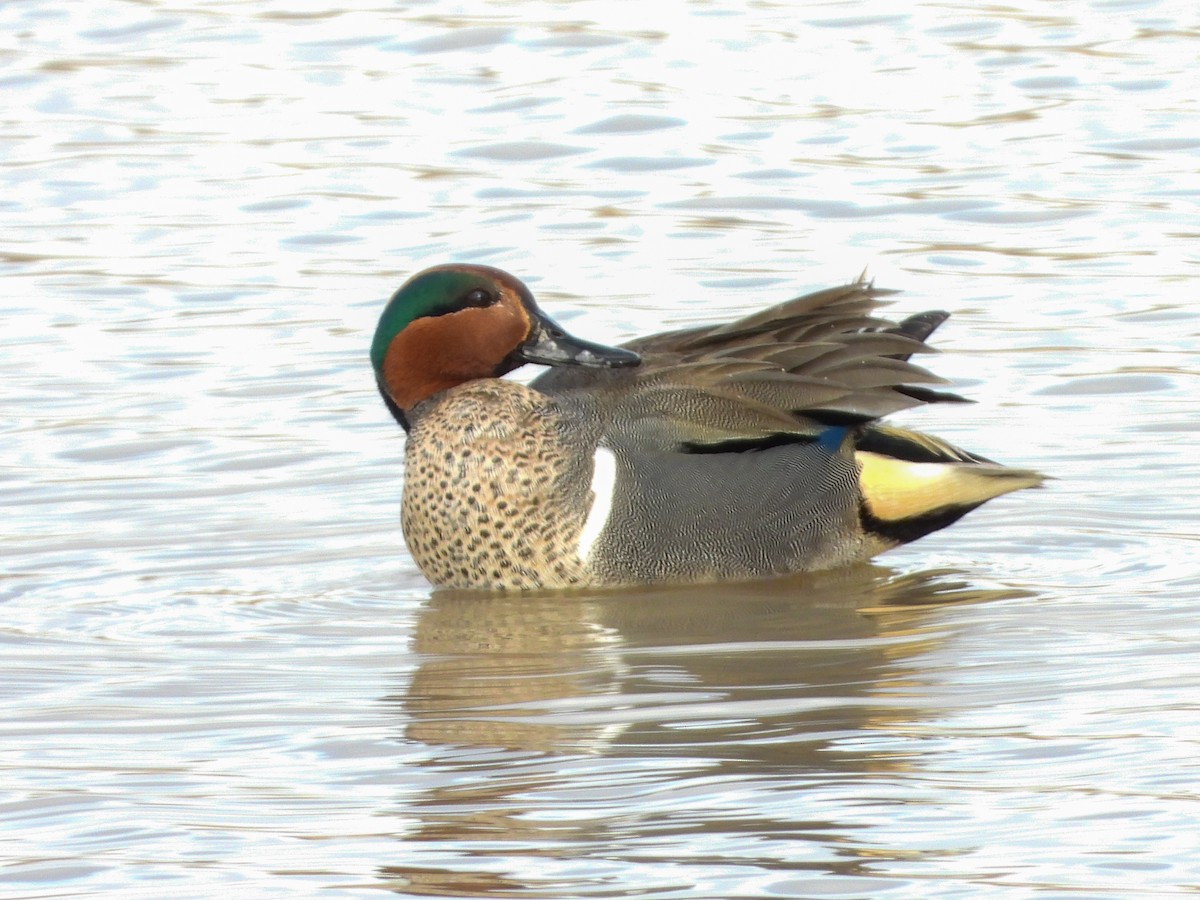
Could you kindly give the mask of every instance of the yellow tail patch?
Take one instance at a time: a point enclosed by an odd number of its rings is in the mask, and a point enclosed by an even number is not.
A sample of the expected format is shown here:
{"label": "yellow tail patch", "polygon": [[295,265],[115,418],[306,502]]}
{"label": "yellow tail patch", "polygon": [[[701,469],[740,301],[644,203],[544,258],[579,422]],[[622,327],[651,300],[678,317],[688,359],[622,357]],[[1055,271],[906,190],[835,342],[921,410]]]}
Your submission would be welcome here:
{"label": "yellow tail patch", "polygon": [[965,462],[913,462],[865,451],[856,451],[855,455],[860,471],[860,490],[868,510],[875,518],[887,522],[896,522],[954,509],[967,511],[993,498],[1009,492],[1041,484],[1045,477],[1031,470],[1015,469],[993,464]]}

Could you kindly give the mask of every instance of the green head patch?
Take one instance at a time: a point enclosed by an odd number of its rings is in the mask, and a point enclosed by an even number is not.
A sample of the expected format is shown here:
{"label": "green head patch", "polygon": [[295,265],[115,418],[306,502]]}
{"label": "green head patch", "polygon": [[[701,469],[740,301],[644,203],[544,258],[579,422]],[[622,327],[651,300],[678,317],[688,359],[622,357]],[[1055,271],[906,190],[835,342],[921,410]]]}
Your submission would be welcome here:
{"label": "green head patch", "polygon": [[395,292],[383,310],[371,345],[370,356],[375,373],[381,372],[387,350],[396,335],[417,319],[448,314],[467,308],[491,305],[498,296],[498,279],[488,267],[451,264],[428,269],[412,277]]}

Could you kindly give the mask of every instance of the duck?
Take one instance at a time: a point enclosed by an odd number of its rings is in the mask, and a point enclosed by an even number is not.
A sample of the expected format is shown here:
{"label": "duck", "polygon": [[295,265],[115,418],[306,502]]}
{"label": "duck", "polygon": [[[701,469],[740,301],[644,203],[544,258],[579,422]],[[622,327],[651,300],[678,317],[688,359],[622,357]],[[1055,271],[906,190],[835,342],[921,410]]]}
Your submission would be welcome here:
{"label": "duck", "polygon": [[[726,323],[673,329],[610,347],[571,335],[542,311],[525,283],[500,268],[453,262],[425,269],[405,281],[385,304],[369,352],[382,402],[406,433],[400,524],[412,559],[434,587],[486,591],[530,591],[758,579],[853,564],[946,527],[992,498],[1042,484],[1044,476],[1032,469],[1006,467],[935,437],[881,422],[890,413],[918,406],[968,402],[911,358],[934,351],[926,341],[949,314],[933,310],[893,321],[879,311],[891,293],[864,279],[800,296]],[[503,376],[528,363],[548,367],[526,384]]]}

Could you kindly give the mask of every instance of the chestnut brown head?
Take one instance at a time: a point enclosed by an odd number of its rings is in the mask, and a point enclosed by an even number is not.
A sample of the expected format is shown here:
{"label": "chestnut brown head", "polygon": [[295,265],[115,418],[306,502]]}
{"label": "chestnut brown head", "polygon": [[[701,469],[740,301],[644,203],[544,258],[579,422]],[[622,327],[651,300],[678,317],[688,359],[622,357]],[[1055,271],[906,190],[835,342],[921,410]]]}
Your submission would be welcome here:
{"label": "chestnut brown head", "polygon": [[541,312],[527,287],[512,275],[493,267],[465,264],[449,264],[426,269],[403,284],[384,307],[371,347],[371,359],[380,393],[397,420],[407,428],[406,411],[435,394],[471,380],[498,377],[525,363],[612,368],[638,365],[640,358],[633,351],[591,343],[571,336]]}

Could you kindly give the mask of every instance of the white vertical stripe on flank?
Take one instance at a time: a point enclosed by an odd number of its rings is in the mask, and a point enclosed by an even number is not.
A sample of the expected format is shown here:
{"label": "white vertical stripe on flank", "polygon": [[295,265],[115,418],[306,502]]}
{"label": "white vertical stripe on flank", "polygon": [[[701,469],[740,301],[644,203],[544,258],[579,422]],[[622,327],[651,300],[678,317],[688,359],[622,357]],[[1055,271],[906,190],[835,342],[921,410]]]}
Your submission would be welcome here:
{"label": "white vertical stripe on flank", "polygon": [[581,531],[578,542],[578,556],[586,563],[594,545],[610,516],[616,483],[616,461],[613,451],[599,446],[594,453],[594,462],[591,482],[592,504]]}

